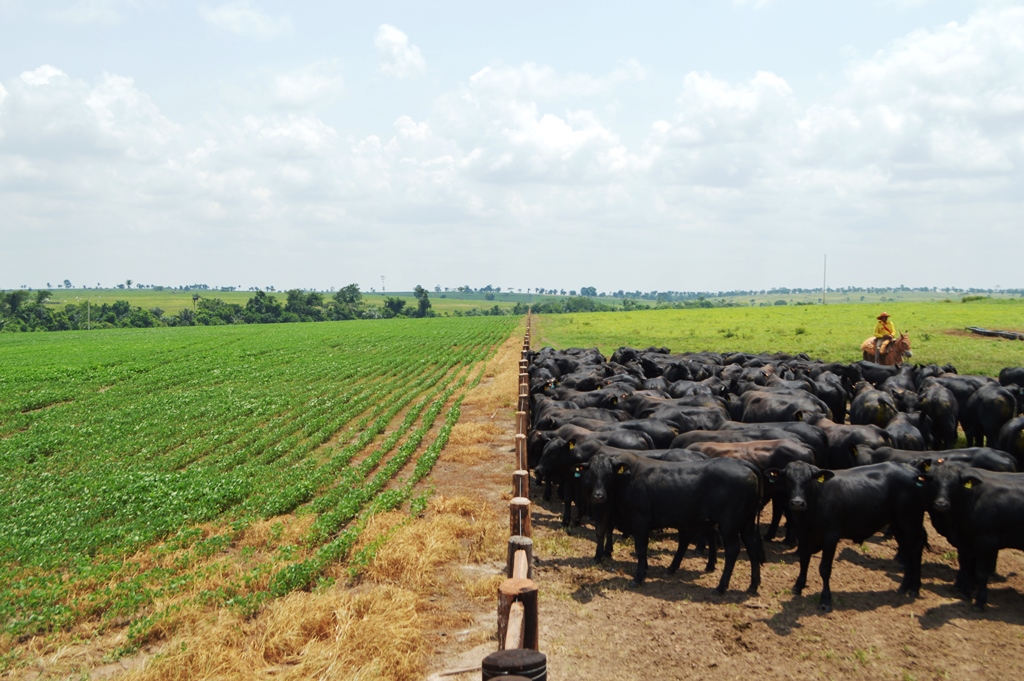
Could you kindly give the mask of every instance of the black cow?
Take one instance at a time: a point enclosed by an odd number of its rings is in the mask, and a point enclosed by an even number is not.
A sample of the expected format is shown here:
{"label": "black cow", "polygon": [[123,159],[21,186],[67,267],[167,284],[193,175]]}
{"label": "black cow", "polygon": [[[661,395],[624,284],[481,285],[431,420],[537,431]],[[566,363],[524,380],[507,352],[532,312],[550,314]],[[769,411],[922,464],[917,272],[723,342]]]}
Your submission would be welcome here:
{"label": "black cow", "polygon": [[[815,455],[811,448],[798,440],[788,439],[757,440],[744,442],[717,442],[707,441],[689,443],[688,450],[700,452],[710,458],[730,458],[746,461],[757,467],[762,474],[769,469],[782,469],[792,461],[801,461],[811,464],[815,463]],[[762,502],[762,507],[772,501],[772,516],[770,524],[764,535],[765,540],[772,541],[776,536],[780,522],[786,508],[786,499],[778,488],[766,489]],[[787,531],[783,543],[790,544],[796,540],[792,525],[787,517]]]}
{"label": "black cow", "polygon": [[883,365],[861,360],[850,364],[844,372],[844,378],[848,385],[851,386],[862,380],[867,381],[878,388],[884,381],[898,374],[900,369],[899,367],[890,365]]}
{"label": "black cow", "polygon": [[913,413],[900,412],[883,428],[891,437],[896,448],[921,451],[925,450],[930,441],[931,426],[929,418],[919,412]]}
{"label": "black cow", "polygon": [[827,438],[828,444],[827,453],[823,460],[819,459],[819,466],[834,470],[851,468],[867,462],[858,459],[858,448],[864,446],[871,448],[893,445],[892,438],[885,430],[875,425],[847,425],[837,424],[827,419],[821,418],[812,423],[823,431]]}
{"label": "black cow", "polygon": [[1007,422],[1000,431],[998,441],[998,448],[1014,457],[1017,460],[1018,470],[1024,470],[1024,415]]}
{"label": "black cow", "polygon": [[962,420],[967,400],[981,387],[987,384],[998,383],[993,378],[984,376],[951,374],[941,374],[943,375],[930,377],[921,382],[921,393],[926,388],[936,384],[941,385],[949,390],[954,396],[957,402],[959,414]]}
{"label": "black cow", "polygon": [[959,412],[959,406],[953,393],[941,384],[936,383],[925,388],[920,392],[919,407],[922,413],[928,416],[931,422],[932,448],[939,450],[949,449],[957,443],[957,428]]}
{"label": "black cow", "polygon": [[1016,415],[1017,409],[1016,399],[1009,389],[995,384],[986,384],[979,388],[967,401],[961,416],[961,421],[969,446],[996,445],[1001,427]]}
{"label": "black cow", "polygon": [[602,409],[595,407],[590,408],[570,409],[550,409],[545,411],[543,415],[534,420],[534,427],[539,430],[553,430],[568,422],[581,418],[607,422],[616,422],[628,420],[629,416],[626,412],[615,409]]}
{"label": "black cow", "polygon": [[1006,367],[1001,370],[998,379],[1000,385],[1005,386],[1015,385],[1024,389],[1024,367]]}
{"label": "black cow", "polygon": [[[956,449],[932,452],[927,455],[927,459],[935,463],[957,463],[996,472],[1016,472],[1018,469],[1013,457],[999,450],[981,447],[976,448]],[[900,449],[889,447],[880,447],[869,451],[861,450],[872,463],[891,461],[902,463],[912,463],[923,459],[923,454],[919,451]]]}
{"label": "black cow", "polygon": [[833,415],[832,419],[839,423],[844,423],[847,415],[847,406],[848,396],[841,380],[835,373],[828,371],[817,373],[814,379],[816,395],[829,407]]}
{"label": "black cow", "polygon": [[[633,582],[638,585],[644,582],[648,568],[647,551],[650,531],[661,528],[673,528],[678,531],[679,545],[668,571],[675,573],[694,534],[703,535],[717,525],[725,553],[725,566],[716,591],[721,594],[727,589],[739,552],[741,540],[751,561],[751,580],[747,593],[756,593],[760,583],[760,568],[764,555],[757,528],[757,519],[762,492],[761,478],[756,468],[744,462],[728,459],[678,463],[658,461],[628,453],[615,455],[599,455],[592,459],[587,475],[593,505],[610,504],[612,509],[609,515],[620,528],[633,535],[638,562]],[[708,548],[715,551],[713,541]]]}
{"label": "black cow", "polygon": [[982,609],[986,606],[988,593],[987,582],[994,572],[999,550],[1005,548],[1024,549],[1024,473],[995,473],[954,463],[933,466],[925,477],[929,512],[936,530],[942,534],[957,548],[960,567],[953,587],[968,600],[976,587],[975,608]]}
{"label": "black cow", "polygon": [[898,591],[916,598],[920,589],[922,552],[926,537],[923,527],[924,495],[919,483],[920,470],[914,467],[895,463],[883,463],[835,472],[795,461],[782,470],[774,469],[767,473],[768,484],[784,486],[797,530],[800,572],[793,589],[794,595],[800,595],[806,586],[809,561],[814,553],[821,551],[820,573],[823,583],[819,607],[826,612],[833,610],[830,580],[836,548],[841,537],[860,543],[889,525],[898,545],[898,556],[904,564],[904,576]]}
{"label": "black cow", "polygon": [[803,391],[796,391],[801,394],[786,394],[759,390],[747,392],[730,402],[730,410],[734,420],[750,423],[760,423],[778,421],[802,421],[813,415],[824,415],[831,419],[831,412],[826,404],[819,398]]}
{"label": "black cow", "polygon": [[861,382],[855,386],[855,394],[850,406],[850,423],[854,425],[876,425],[884,429],[899,411],[891,394],[885,391],[872,388],[868,382]]}

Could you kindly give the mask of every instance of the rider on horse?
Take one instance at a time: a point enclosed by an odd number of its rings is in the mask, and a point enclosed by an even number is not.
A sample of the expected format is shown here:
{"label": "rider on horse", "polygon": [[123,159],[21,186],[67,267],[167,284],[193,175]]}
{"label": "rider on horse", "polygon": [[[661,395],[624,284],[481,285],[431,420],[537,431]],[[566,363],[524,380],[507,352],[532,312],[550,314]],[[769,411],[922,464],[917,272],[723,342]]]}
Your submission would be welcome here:
{"label": "rider on horse", "polygon": [[883,311],[876,319],[878,320],[874,332],[874,361],[876,364],[880,362],[880,351],[883,341],[892,341],[895,337],[895,327],[893,323],[889,321],[889,314]]}

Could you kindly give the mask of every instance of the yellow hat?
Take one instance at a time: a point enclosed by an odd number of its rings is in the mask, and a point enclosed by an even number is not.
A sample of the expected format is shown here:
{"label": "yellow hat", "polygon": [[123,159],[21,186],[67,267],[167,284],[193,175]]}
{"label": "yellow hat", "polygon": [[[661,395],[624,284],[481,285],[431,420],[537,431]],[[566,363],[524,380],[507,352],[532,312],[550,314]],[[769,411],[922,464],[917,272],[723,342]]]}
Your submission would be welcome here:
{"label": "yellow hat", "polygon": [[890,315],[886,312],[883,312],[875,318],[879,320],[887,319]]}

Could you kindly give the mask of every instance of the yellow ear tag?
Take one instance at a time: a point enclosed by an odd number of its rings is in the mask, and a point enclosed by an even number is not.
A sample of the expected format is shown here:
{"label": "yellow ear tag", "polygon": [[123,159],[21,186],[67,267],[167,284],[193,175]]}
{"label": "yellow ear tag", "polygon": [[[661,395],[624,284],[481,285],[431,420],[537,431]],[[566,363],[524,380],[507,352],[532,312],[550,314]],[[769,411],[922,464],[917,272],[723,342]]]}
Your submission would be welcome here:
{"label": "yellow ear tag", "polygon": [[616,474],[623,474],[626,472],[626,468],[624,465],[620,465],[616,472],[618,473]]}
{"label": "yellow ear tag", "polygon": [[826,476],[823,474],[817,478],[817,481],[820,483],[824,483],[826,479]]}
{"label": "yellow ear tag", "polygon": [[925,472],[930,472],[930,471],[932,467],[930,463],[926,463],[924,467]]}
{"label": "yellow ear tag", "polygon": [[970,479],[964,483],[964,488],[966,489],[970,489],[973,487],[973,483]]}
{"label": "yellow ear tag", "polygon": [[570,450],[575,448],[574,442],[570,441],[568,444],[568,447]]}

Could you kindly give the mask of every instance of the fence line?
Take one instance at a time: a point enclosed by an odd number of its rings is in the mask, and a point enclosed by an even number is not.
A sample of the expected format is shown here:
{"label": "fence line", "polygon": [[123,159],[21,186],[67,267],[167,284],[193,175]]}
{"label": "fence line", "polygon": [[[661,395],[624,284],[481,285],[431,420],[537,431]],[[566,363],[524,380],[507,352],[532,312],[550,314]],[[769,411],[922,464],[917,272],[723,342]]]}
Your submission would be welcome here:
{"label": "fence line", "polygon": [[507,579],[499,586],[497,615],[498,631],[498,651],[487,656],[482,663],[482,676],[484,680],[511,675],[516,675],[539,681],[546,681],[546,656],[539,652],[538,588],[533,579],[533,547],[527,452],[527,434],[531,423],[528,370],[532,323],[532,311],[527,313],[527,324],[519,366],[518,394],[515,441],[515,466],[512,479],[513,497],[509,503],[510,531],[506,564]]}

